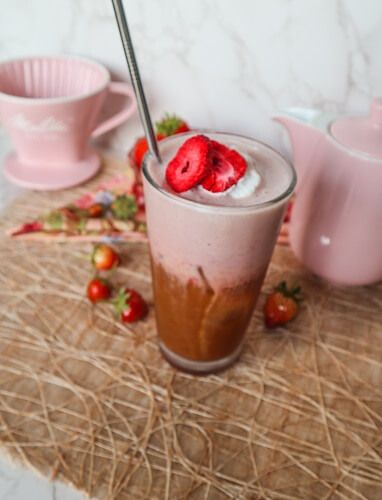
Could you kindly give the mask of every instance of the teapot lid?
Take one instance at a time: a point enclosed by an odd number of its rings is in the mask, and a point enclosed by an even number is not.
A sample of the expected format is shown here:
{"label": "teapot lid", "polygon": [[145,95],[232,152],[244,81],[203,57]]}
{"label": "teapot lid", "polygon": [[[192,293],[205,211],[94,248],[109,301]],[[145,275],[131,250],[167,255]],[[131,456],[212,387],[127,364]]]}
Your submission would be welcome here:
{"label": "teapot lid", "polygon": [[348,148],[377,158],[382,159],[382,98],[376,98],[372,100],[369,116],[365,117],[348,117],[340,118],[333,122],[330,128],[331,133],[336,140]]}

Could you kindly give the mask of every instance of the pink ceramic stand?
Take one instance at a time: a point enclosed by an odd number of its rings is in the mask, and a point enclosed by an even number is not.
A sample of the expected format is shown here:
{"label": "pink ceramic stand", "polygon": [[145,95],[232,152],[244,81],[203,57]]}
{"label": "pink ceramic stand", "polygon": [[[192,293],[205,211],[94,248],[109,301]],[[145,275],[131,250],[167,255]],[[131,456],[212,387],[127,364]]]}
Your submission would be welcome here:
{"label": "pink ceramic stand", "polygon": [[30,164],[26,165],[22,164],[13,151],[6,156],[4,163],[4,174],[10,181],[22,187],[40,190],[56,190],[68,188],[79,184],[89,179],[99,170],[101,162],[98,154],[90,150],[86,154],[83,160],[75,163],[52,167],[50,166],[32,165]]}

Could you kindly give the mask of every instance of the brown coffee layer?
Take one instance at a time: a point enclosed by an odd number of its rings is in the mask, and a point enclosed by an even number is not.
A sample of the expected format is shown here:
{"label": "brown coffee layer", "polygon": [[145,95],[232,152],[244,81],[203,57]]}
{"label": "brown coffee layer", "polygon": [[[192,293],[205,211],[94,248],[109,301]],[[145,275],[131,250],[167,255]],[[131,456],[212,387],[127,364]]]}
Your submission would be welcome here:
{"label": "brown coffee layer", "polygon": [[227,287],[214,291],[208,282],[202,268],[198,269],[200,279],[191,279],[187,282],[180,281],[175,275],[169,273],[158,263],[152,261],[155,307],[159,337],[168,349],[181,356],[191,360],[200,361],[211,361],[223,358],[234,352],[242,340],[249,322],[258,297],[265,273],[258,277],[233,287]]}

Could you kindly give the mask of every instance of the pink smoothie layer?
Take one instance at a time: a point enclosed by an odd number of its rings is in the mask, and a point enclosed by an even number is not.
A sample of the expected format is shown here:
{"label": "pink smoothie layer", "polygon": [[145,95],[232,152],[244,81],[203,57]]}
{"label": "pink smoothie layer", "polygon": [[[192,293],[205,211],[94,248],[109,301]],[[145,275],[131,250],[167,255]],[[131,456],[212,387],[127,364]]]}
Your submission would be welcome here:
{"label": "pink smoothie layer", "polygon": [[288,198],[292,193],[295,180],[294,171],[288,162],[270,148],[253,140],[229,134],[207,133],[208,137],[235,149],[247,159],[248,167],[247,174],[254,178],[253,189],[248,188],[248,179],[243,179],[249,194],[237,197],[233,188],[224,193],[212,194],[199,187],[179,195],[173,192],[165,180],[165,170],[169,160],[173,158],[182,143],[194,134],[176,136],[159,143],[162,160],[161,164],[149,157],[146,167],[146,174],[151,180],[144,179],[150,243],[152,256],[166,271],[175,275],[179,279],[187,280],[192,279],[200,280],[200,267],[211,286],[215,289],[239,285],[264,274],[272,253]]}

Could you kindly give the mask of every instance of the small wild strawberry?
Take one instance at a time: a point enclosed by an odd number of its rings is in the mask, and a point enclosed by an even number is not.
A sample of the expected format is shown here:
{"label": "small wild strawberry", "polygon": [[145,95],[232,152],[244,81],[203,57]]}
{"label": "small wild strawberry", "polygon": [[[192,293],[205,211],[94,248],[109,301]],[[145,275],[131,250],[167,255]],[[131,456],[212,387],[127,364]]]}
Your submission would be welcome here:
{"label": "small wild strawberry", "polygon": [[147,313],[147,305],[142,296],[138,292],[133,289],[126,288],[122,288],[119,292],[117,297],[114,302],[115,309],[120,318],[122,322],[129,323],[137,321],[143,318]]}
{"label": "small wild strawberry", "polygon": [[109,270],[119,265],[120,261],[120,258],[118,254],[111,246],[104,244],[99,244],[94,247],[91,257],[91,260],[94,267],[98,270]]}
{"label": "small wild strawberry", "polygon": [[89,300],[93,303],[99,302],[100,301],[104,301],[110,298],[111,292],[111,286],[109,282],[101,278],[95,277],[88,283],[87,290],[87,296]]}
{"label": "small wild strawberry", "polygon": [[264,308],[264,318],[265,324],[268,328],[272,328],[283,325],[295,318],[299,310],[299,303],[301,302],[302,298],[300,294],[301,288],[297,286],[288,289],[287,283],[283,280],[267,298]]}

